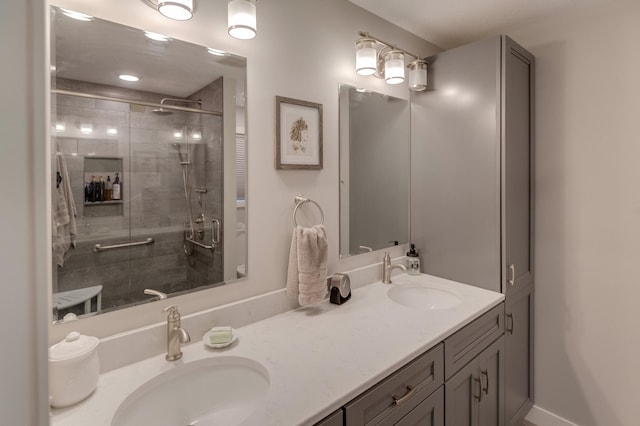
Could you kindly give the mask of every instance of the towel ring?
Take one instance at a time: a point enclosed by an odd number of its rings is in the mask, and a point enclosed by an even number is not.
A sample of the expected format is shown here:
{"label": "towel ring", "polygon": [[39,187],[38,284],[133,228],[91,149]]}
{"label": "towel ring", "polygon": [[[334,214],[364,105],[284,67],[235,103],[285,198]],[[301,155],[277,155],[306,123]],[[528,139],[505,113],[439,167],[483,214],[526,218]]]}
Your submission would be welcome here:
{"label": "towel ring", "polygon": [[309,198],[306,198],[299,194],[294,199],[296,205],[293,212],[293,219],[294,225],[298,226],[296,219],[296,215],[299,207],[304,204],[309,202],[315,204],[320,212],[321,216],[321,223],[323,226],[324,222],[324,214],[322,209],[320,205],[315,201]]}

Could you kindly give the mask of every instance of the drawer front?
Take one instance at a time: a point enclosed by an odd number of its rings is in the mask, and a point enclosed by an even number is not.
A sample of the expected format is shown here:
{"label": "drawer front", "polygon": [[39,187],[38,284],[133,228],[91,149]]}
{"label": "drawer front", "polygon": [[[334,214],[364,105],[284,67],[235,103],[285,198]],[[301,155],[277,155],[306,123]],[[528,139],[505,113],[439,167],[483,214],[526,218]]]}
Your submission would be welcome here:
{"label": "drawer front", "polygon": [[319,422],[314,425],[317,426],[342,426],[344,425],[343,420],[343,410],[339,409]]}
{"label": "drawer front", "polygon": [[421,403],[397,423],[393,426],[444,426],[444,387],[440,387],[438,390]]}
{"label": "drawer front", "polygon": [[504,333],[504,304],[502,303],[460,330],[448,338],[444,341],[445,371],[445,379],[448,379],[500,336]]}
{"label": "drawer front", "polygon": [[444,383],[443,355],[442,343],[437,346],[409,363],[349,403],[345,407],[345,415],[346,425],[365,425],[394,424],[407,414]]}

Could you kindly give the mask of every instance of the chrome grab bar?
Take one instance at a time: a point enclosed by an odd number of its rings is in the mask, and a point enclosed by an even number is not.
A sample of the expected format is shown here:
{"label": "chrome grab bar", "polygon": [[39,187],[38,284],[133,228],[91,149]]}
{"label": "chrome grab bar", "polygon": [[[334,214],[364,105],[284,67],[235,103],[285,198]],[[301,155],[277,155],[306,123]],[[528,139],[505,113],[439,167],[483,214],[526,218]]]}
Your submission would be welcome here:
{"label": "chrome grab bar", "polygon": [[95,244],[92,252],[97,253],[109,250],[121,248],[154,244],[154,239],[150,237],[146,239],[147,240],[136,242],[119,244],[106,246],[102,246],[101,244]]}
{"label": "chrome grab bar", "polygon": [[212,221],[212,234],[211,245],[207,245],[200,242],[196,241],[191,237],[185,237],[185,241],[189,243],[208,250],[212,250],[219,246],[220,242],[220,234],[221,224],[220,220],[214,218]]}

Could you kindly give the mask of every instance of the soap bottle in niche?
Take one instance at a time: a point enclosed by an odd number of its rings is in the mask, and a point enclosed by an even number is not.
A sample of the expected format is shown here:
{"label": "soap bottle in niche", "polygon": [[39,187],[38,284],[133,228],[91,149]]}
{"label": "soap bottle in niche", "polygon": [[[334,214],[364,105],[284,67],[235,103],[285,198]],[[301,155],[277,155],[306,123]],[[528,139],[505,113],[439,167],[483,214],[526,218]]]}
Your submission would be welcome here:
{"label": "soap bottle in niche", "polygon": [[96,180],[95,174],[91,179],[90,188],[90,193],[89,202],[95,202],[97,197],[98,187],[98,183]]}
{"label": "soap bottle in niche", "polygon": [[121,200],[121,185],[119,175],[120,174],[116,173],[115,176],[114,182],[112,186],[112,199],[115,200]]}
{"label": "soap bottle in niche", "polygon": [[415,244],[410,244],[410,251],[406,253],[406,261],[407,273],[410,275],[420,275],[420,260],[417,252],[415,248]]}
{"label": "soap bottle in niche", "polygon": [[105,182],[103,176],[99,176],[98,187],[98,197],[96,201],[100,201],[101,202],[105,201],[104,195],[105,193]]}
{"label": "soap bottle in niche", "polygon": [[113,193],[112,183],[110,177],[110,175],[108,175],[107,178],[105,185],[105,197],[104,201],[112,201],[112,191]]}

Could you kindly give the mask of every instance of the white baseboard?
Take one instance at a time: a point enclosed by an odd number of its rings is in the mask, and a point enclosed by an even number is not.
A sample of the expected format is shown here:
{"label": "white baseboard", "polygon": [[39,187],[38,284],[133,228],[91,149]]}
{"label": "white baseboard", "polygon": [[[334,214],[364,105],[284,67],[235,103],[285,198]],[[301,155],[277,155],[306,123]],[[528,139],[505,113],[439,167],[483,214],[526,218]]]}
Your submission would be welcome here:
{"label": "white baseboard", "polygon": [[534,405],[526,416],[526,420],[538,426],[580,426],[559,416],[540,407],[536,405]]}

